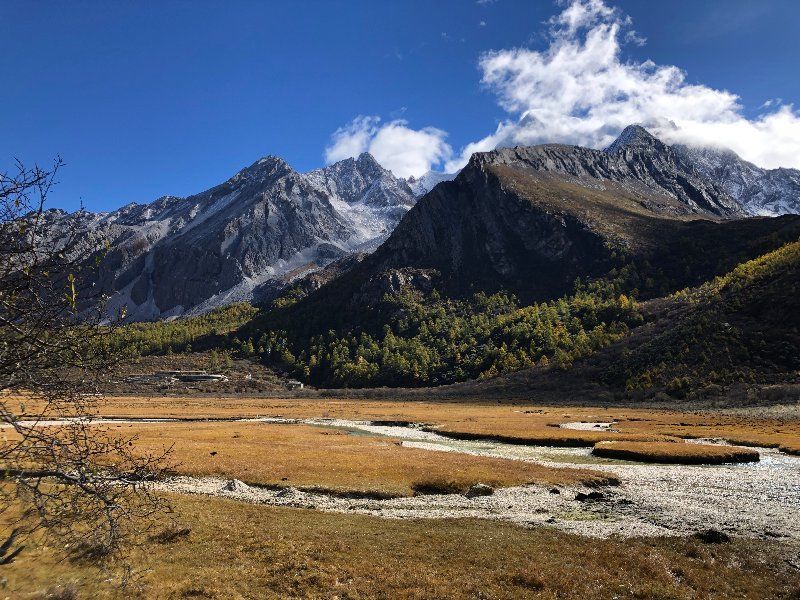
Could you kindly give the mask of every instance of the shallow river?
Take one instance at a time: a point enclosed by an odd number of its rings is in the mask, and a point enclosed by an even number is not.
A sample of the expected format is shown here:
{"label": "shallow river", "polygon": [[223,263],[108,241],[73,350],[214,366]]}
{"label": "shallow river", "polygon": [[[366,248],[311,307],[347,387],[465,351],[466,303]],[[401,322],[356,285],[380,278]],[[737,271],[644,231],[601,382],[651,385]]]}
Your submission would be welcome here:
{"label": "shallow river", "polygon": [[[357,435],[381,435],[401,439],[404,446],[434,451],[454,452],[532,462],[548,466],[577,466],[615,473],[622,481],[621,486],[602,490],[604,498],[593,501],[577,501],[576,493],[589,491],[576,486],[553,489],[535,485],[498,489],[493,495],[469,499],[460,495],[431,495],[392,499],[350,499],[292,489],[270,490],[217,479],[180,477],[160,485],[166,489],[179,492],[209,494],[260,503],[369,514],[390,518],[430,518],[475,517],[505,520],[524,525],[546,524],[566,530],[594,536],[623,535],[676,535],[712,528],[739,535],[800,540],[800,457],[786,455],[775,450],[759,448],[761,462],[735,465],[704,466],[642,464],[594,457],[588,448],[560,448],[506,444],[492,441],[463,441],[450,439],[414,426],[375,425],[368,422],[337,420],[293,421],[317,426],[341,428]],[[280,419],[250,419],[268,424],[285,423]]]}

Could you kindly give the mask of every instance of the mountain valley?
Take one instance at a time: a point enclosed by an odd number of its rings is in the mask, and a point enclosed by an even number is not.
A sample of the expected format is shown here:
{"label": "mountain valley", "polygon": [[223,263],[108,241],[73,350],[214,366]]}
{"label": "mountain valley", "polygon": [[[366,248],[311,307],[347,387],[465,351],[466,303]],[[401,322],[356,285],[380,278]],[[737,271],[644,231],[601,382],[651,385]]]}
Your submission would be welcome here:
{"label": "mountain valley", "polygon": [[[796,314],[791,305],[797,259],[793,244],[800,238],[800,216],[753,217],[720,186],[700,173],[684,155],[659,141],[641,127],[631,126],[605,151],[558,145],[509,148],[478,154],[451,180],[442,181],[417,201],[404,204],[384,189],[379,204],[391,206],[400,222],[374,251],[332,256],[327,266],[291,281],[244,321],[236,319],[226,328],[225,308],[214,319],[214,331],[201,327],[188,336],[182,324],[143,326],[124,340],[143,354],[221,349],[265,364],[308,383],[325,387],[441,387],[436,394],[463,394],[516,389],[525,394],[575,383],[570,373],[594,373],[604,394],[636,396],[663,393],[698,398],[728,391],[741,382],[795,386],[796,323],[736,317],[757,308],[765,314]],[[720,304],[706,290],[725,289],[742,269],[752,270],[763,284],[737,284],[743,303],[745,290],[760,289],[765,296],[747,296],[750,308],[731,309],[721,330]],[[316,186],[354,205],[362,204],[364,184],[344,185],[341,166],[309,174]],[[756,321],[757,339],[783,339],[778,355],[763,355],[752,338]],[[712,369],[710,355],[728,357]],[[775,277],[774,261],[779,261],[784,277]],[[692,355],[699,368],[691,367],[684,355]],[[702,378],[703,370],[713,369],[715,376]],[[674,337],[663,337],[665,322]]]}

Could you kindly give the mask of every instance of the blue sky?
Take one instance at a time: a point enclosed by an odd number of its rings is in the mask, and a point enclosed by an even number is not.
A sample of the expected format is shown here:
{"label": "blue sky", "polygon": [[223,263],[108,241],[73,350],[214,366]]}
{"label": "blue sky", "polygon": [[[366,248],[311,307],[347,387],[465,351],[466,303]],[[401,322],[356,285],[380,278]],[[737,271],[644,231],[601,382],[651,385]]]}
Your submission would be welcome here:
{"label": "blue sky", "polygon": [[[280,155],[301,172],[317,167],[351,148],[379,150],[396,169],[458,167],[469,150],[507,144],[558,141],[599,145],[628,118],[663,128],[663,135],[723,143],[763,166],[795,166],[792,156],[800,157],[798,118],[792,103],[800,105],[796,58],[800,53],[800,3],[795,0],[620,1],[582,0],[558,4],[545,0],[378,2],[201,2],[57,2],[0,0],[0,54],[4,85],[0,108],[0,166],[8,166],[14,156],[26,163],[46,163],[58,153],[66,162],[50,204],[74,210],[81,201],[91,210],[109,210],[132,201],[148,202],[163,194],[186,195],[211,187],[265,154]],[[646,68],[628,68],[650,59],[660,68],[677,66],[686,80],[608,109],[608,98],[575,97],[563,115],[555,115],[547,100],[565,93],[554,55],[554,44],[583,51],[570,81],[584,89],[600,72],[611,95],[616,85],[660,85]],[[620,29],[604,41],[620,45],[611,65],[586,65],[596,50],[586,41],[602,27]],[[575,5],[584,12],[581,22],[551,21]],[[675,97],[687,103],[671,115]],[[777,143],[769,142],[776,131],[785,136]],[[647,107],[664,101],[659,113]],[[485,52],[495,50],[494,61],[487,61]]]}

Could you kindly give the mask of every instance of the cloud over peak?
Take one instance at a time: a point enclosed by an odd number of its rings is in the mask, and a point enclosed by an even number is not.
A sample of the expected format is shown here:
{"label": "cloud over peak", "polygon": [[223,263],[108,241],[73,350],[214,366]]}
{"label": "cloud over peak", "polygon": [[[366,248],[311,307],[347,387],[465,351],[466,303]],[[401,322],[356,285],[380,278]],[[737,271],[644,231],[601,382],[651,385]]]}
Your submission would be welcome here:
{"label": "cloud over peak", "polygon": [[360,115],[345,126],[335,131],[325,152],[325,159],[328,164],[350,157],[355,157],[364,152],[369,152],[383,166],[399,177],[419,176],[438,166],[444,161],[449,160],[452,154],[452,149],[446,141],[446,132],[433,127],[427,127],[417,130],[410,128],[405,120],[397,119],[381,124],[380,117]]}
{"label": "cloud over peak", "polygon": [[622,54],[625,43],[643,44],[645,40],[633,30],[631,19],[601,0],[573,0],[561,3],[564,9],[548,21],[548,46],[544,49],[513,48],[483,53],[479,62],[484,86],[496,94],[499,104],[509,115],[492,134],[468,145],[446,167],[451,170],[463,166],[473,152],[489,150],[498,146],[529,145],[550,142],[569,143],[593,147],[605,147],[626,126],[633,123],[644,124],[665,141],[726,147],[762,167],[800,167],[800,116],[791,105],[761,107],[766,110],[754,119],[747,119],[737,94],[699,84],[688,83],[684,72],[676,66],[624,60]]}
{"label": "cloud over peak", "polygon": [[328,163],[366,150],[398,176],[418,175],[441,165],[448,173],[463,167],[474,152],[488,151],[497,147],[557,142],[600,148],[609,145],[626,125],[641,124],[667,142],[729,148],[760,167],[800,167],[800,113],[791,105],[768,99],[753,118],[746,115],[739,96],[730,91],[688,81],[685,72],[676,65],[660,65],[650,60],[634,61],[623,56],[626,45],[644,46],[646,40],[635,31],[630,18],[604,0],[558,0],[561,10],[545,23],[545,48],[518,47],[484,52],[478,61],[482,85],[496,96],[497,102],[506,114],[491,134],[467,144],[454,155],[443,130],[432,127],[415,130],[403,119],[381,123],[377,116],[360,116],[334,133],[325,154]]}

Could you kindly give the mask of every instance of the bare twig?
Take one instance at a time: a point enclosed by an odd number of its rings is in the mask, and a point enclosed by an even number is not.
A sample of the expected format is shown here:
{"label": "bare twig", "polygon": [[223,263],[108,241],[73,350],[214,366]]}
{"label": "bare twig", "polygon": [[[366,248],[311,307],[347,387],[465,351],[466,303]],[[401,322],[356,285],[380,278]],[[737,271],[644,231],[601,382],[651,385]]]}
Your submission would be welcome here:
{"label": "bare twig", "polygon": [[[107,340],[114,326],[105,310],[104,298],[91,286],[91,269],[96,267],[104,249],[81,235],[81,212],[73,214],[45,210],[45,202],[63,162],[58,158],[51,169],[26,168],[18,161],[15,173],[0,173],[0,426],[5,434],[0,442],[0,514],[8,516],[3,522],[11,529],[0,549],[0,564],[8,564],[23,550],[19,541],[24,534],[39,528],[68,539],[67,544],[76,549],[89,537],[108,551],[116,550],[132,529],[142,530],[166,505],[145,482],[163,475],[167,454],[145,455],[136,452],[135,438],[124,438],[91,422],[97,411],[96,383],[117,361]],[[59,420],[57,426],[47,425],[46,420]]]}

